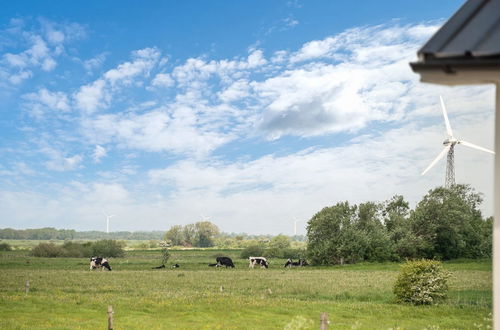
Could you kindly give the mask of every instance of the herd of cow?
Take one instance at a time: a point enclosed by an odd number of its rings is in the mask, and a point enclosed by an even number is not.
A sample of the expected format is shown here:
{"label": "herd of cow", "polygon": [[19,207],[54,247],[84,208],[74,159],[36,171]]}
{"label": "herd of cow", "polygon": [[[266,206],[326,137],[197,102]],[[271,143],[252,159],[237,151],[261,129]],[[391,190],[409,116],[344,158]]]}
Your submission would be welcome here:
{"label": "herd of cow", "polygon": [[[101,268],[101,270],[106,269],[110,271],[112,270],[107,259],[100,257],[92,257],[90,260],[90,270]],[[249,268],[254,268],[255,266],[259,266],[262,268],[269,268],[269,263],[265,257],[249,257]],[[216,263],[207,265],[213,267],[220,267],[224,266],[227,267],[234,268],[235,266],[231,258],[227,257],[216,257]],[[300,259],[295,262],[291,259],[288,259],[284,266],[288,268],[293,267],[301,267],[309,265],[305,259]],[[153,267],[153,269],[158,269],[165,268],[165,264],[157,267]],[[181,266],[178,264],[174,264],[171,268],[178,268]]]}

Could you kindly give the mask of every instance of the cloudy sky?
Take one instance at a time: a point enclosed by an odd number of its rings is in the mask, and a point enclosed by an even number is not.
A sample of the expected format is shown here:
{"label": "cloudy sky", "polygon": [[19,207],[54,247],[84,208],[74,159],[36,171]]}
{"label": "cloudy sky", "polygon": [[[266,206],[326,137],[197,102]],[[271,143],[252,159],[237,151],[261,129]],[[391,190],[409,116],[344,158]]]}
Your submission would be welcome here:
{"label": "cloudy sky", "polygon": [[[385,200],[401,193],[414,206],[429,190],[444,183],[445,164],[443,160],[424,176],[419,175],[441,150],[446,133],[438,97],[443,95],[456,137],[493,149],[494,88],[490,86],[443,87],[421,83],[407,63],[415,59],[417,50],[464,2],[455,0],[406,2],[344,1],[152,1],[74,1],[69,4],[33,1],[6,2],[0,14],[0,228],[30,228],[51,227],[81,230],[106,230],[104,212],[116,214],[111,220],[110,230],[167,230],[170,226],[209,219],[226,232],[293,234],[294,220],[298,220],[298,234],[304,233],[307,219],[322,208],[346,200],[353,203]],[[456,178],[458,183],[468,183],[484,194],[483,215],[492,215],[492,195],[493,155],[458,146],[456,150]]]}

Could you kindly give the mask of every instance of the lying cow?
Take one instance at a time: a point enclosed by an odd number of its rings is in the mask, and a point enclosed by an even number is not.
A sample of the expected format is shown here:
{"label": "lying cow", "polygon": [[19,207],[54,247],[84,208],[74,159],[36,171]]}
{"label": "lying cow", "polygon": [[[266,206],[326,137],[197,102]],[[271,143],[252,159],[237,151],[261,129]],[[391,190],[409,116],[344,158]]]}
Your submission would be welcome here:
{"label": "lying cow", "polygon": [[229,267],[233,268],[235,267],[231,259],[232,258],[226,257],[217,257],[216,259],[218,267],[225,266],[226,268]]}
{"label": "lying cow", "polygon": [[263,257],[249,257],[249,266],[250,268],[254,268],[255,265],[260,265],[262,269],[263,268],[268,268],[269,265],[267,260]]}
{"label": "lying cow", "polygon": [[284,266],[285,267],[298,267],[307,266],[309,265],[305,259],[300,259],[296,262],[295,263],[292,259],[288,259]]}
{"label": "lying cow", "polygon": [[97,268],[101,268],[102,271],[105,268],[109,270],[110,271],[112,270],[107,259],[100,257],[94,257],[90,258],[90,270],[96,269]]}
{"label": "lying cow", "polygon": [[152,267],[152,269],[161,269],[165,268],[165,265],[163,264],[161,265],[156,267]]}

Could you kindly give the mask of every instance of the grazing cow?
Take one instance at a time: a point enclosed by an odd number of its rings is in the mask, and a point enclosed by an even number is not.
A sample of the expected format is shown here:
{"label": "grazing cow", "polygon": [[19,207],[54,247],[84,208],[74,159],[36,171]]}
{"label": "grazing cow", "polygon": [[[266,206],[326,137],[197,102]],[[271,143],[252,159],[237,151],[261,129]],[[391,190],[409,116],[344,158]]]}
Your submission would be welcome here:
{"label": "grazing cow", "polygon": [[172,268],[178,268],[181,266],[178,264],[174,264],[173,266],[172,264]]}
{"label": "grazing cow", "polygon": [[232,258],[226,257],[217,257],[216,259],[218,266],[218,267],[225,266],[226,268],[229,267],[233,268],[235,267],[231,259]]}
{"label": "grazing cow", "polygon": [[267,260],[263,257],[249,257],[249,266],[250,268],[254,268],[255,265],[260,265],[262,269],[263,268],[268,268],[269,265]]}
{"label": "grazing cow", "polygon": [[305,259],[300,259],[296,262],[295,263],[292,259],[288,259],[284,267],[298,267],[307,266],[309,265]]}
{"label": "grazing cow", "polygon": [[152,267],[152,269],[160,269],[165,268],[165,265],[164,264],[156,267]]}
{"label": "grazing cow", "polygon": [[110,271],[112,270],[107,259],[100,257],[92,257],[90,260],[90,270],[96,269],[97,268],[101,268],[102,271],[105,268],[109,270]]}

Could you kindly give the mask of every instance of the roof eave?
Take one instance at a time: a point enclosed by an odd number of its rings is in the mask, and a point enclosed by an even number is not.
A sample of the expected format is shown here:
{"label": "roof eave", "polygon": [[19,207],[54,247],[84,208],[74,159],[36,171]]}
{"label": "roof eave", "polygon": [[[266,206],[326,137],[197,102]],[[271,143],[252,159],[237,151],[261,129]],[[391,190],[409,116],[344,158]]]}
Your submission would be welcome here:
{"label": "roof eave", "polygon": [[413,71],[421,75],[421,81],[425,82],[448,85],[464,85],[473,84],[496,83],[500,82],[500,59],[496,57],[487,59],[481,58],[471,58],[431,59],[409,63]]}

